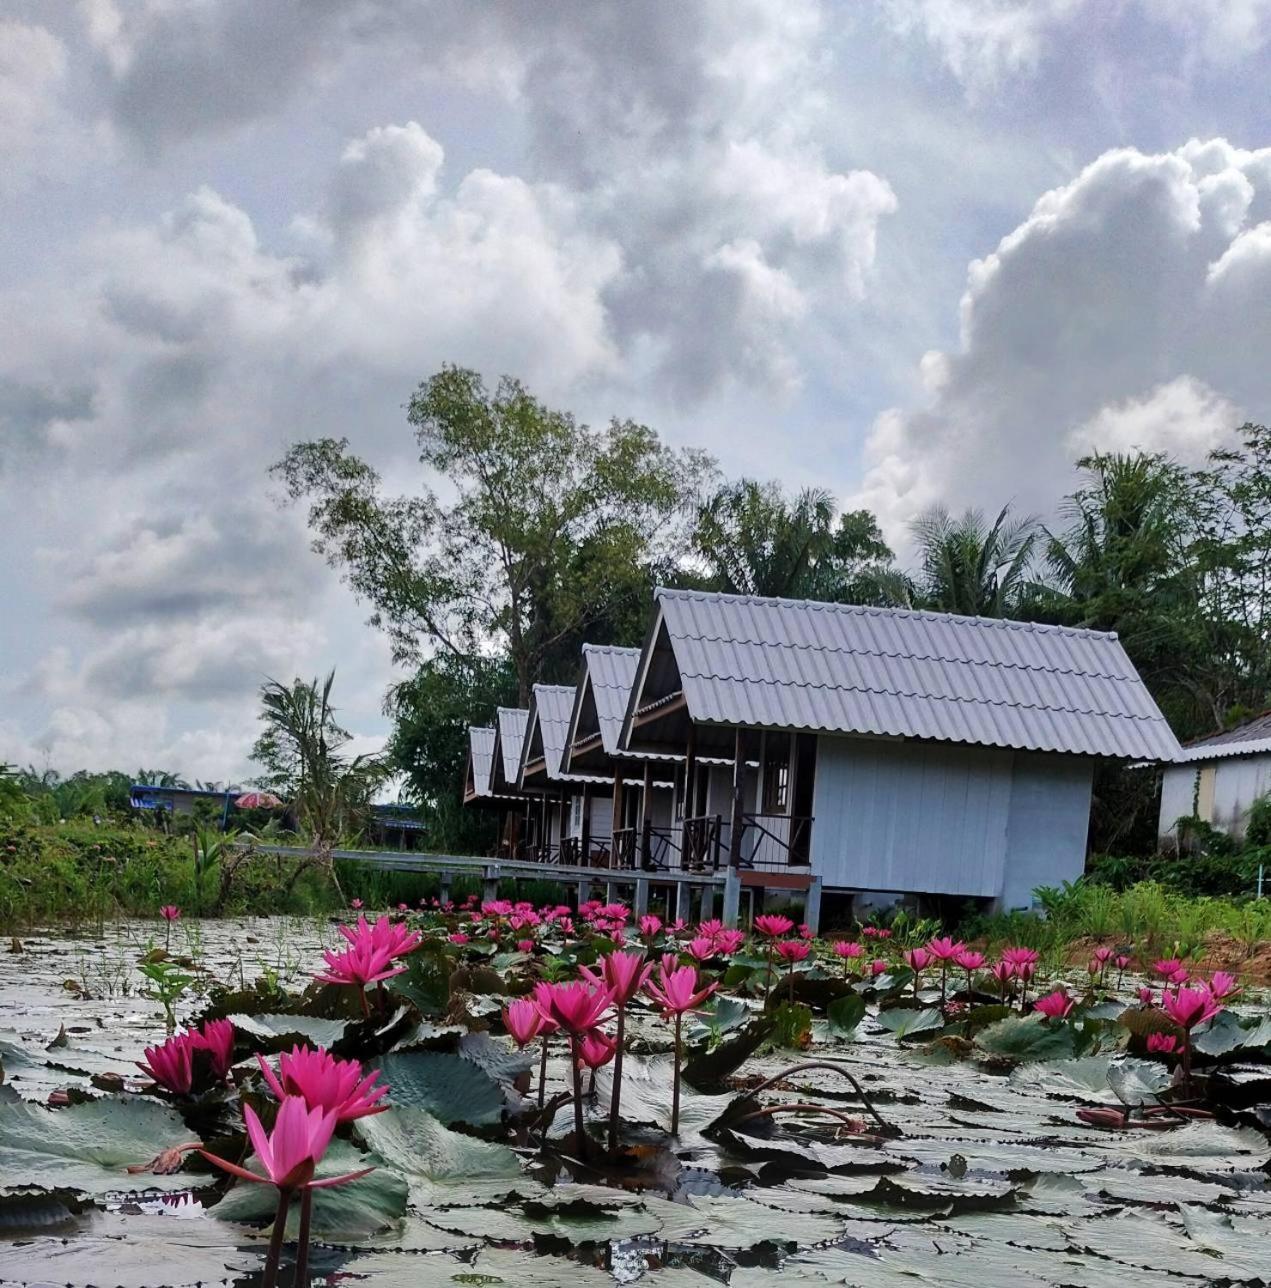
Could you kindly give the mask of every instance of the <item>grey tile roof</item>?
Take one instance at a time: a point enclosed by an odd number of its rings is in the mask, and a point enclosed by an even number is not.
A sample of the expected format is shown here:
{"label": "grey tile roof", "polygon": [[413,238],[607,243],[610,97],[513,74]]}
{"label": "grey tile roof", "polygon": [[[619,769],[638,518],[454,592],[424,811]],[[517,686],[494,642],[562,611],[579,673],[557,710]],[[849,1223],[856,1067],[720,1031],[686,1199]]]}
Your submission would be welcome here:
{"label": "grey tile roof", "polygon": [[470,755],[474,796],[487,797],[491,795],[491,776],[495,738],[495,730],[491,727],[477,727],[469,726]]}
{"label": "grey tile roof", "polygon": [[608,782],[605,776],[561,773],[561,764],[576,695],[576,686],[567,686],[535,684],[533,688],[533,700],[528,728],[531,738],[536,724],[542,744],[546,774],[549,780],[577,782]]}
{"label": "grey tile roof", "polygon": [[1184,746],[1178,759],[1184,762],[1190,762],[1266,753],[1271,752],[1271,712],[1265,712],[1233,728],[1189,742]]}
{"label": "grey tile roof", "polygon": [[498,707],[496,713],[498,747],[501,754],[504,783],[510,786],[515,785],[517,781],[523,743],[529,713],[527,709]]}
{"label": "grey tile roof", "polygon": [[1174,760],[1179,744],[1114,634],[1079,629],[933,613],[660,589],[656,596],[671,643],[691,719],[719,724],[895,736],[1134,759]]}
{"label": "grey tile roof", "polygon": [[641,653],[641,649],[583,644],[583,654],[596,710],[604,752],[612,756],[618,752],[620,736],[632,685],[635,680]]}

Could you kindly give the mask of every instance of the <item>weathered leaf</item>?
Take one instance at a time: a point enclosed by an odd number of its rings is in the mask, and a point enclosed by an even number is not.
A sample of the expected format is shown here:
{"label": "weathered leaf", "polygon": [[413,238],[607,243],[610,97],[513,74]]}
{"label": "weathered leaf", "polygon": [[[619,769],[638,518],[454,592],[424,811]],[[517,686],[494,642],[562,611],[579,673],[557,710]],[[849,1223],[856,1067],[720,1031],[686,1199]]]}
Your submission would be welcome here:
{"label": "weathered leaf", "polygon": [[300,1015],[270,1014],[260,1015],[235,1014],[229,1017],[235,1027],[271,1051],[279,1051],[297,1044],[305,1044],[330,1048],[340,1041],[349,1025],[347,1021]]}
{"label": "weathered leaf", "polygon": [[857,1029],[866,1012],[864,1000],[857,994],[852,993],[839,998],[830,1003],[827,1012],[829,1023],[829,1030],[832,1036],[840,1038],[854,1038]]}
{"label": "weathered leaf", "polygon": [[894,1007],[878,1013],[877,1021],[881,1027],[895,1035],[898,1039],[932,1032],[943,1027],[944,1022],[939,1010],[933,1008],[920,1010],[898,1007]]}
{"label": "weathered leaf", "polygon": [[390,1091],[390,1100],[395,1105],[427,1110],[444,1123],[466,1122],[477,1125],[498,1121],[504,1108],[504,1096],[498,1084],[477,1064],[455,1053],[414,1050],[388,1053],[370,1062],[368,1066],[379,1068]]}
{"label": "weathered leaf", "polygon": [[974,1039],[976,1047],[992,1058],[1018,1062],[1068,1058],[1073,1054],[1073,1041],[1071,1031],[1064,1025],[1054,1025],[1030,1015],[1023,1017],[1014,1016],[997,1022],[982,1030]]}

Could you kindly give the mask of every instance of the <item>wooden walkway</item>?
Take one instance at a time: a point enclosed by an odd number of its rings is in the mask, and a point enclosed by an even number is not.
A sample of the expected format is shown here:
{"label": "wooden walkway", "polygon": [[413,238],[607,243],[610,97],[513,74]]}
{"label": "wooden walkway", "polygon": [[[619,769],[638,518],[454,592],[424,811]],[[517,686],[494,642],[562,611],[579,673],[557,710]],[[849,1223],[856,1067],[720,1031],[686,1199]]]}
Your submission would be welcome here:
{"label": "wooden walkway", "polygon": [[[772,875],[725,868],[715,872],[625,870],[542,863],[533,861],[401,851],[335,849],[331,856],[339,862],[355,862],[386,871],[433,874],[439,876],[443,901],[449,897],[450,883],[457,877],[476,877],[482,881],[485,899],[497,898],[500,881],[542,880],[555,882],[575,889],[579,904],[595,896],[612,903],[622,897],[631,903],[635,917],[647,912],[652,887],[667,888],[673,915],[686,921],[713,918],[717,894],[722,902],[718,914],[727,927],[736,927],[740,916],[742,887],[764,884],[793,888],[787,880],[771,879]],[[807,890],[805,920],[815,930],[819,922],[821,882],[816,876],[799,879],[798,888]],[[306,857],[312,852],[304,848],[261,844],[252,847],[256,852],[289,857]],[[692,912],[693,891],[699,891],[699,910]]]}

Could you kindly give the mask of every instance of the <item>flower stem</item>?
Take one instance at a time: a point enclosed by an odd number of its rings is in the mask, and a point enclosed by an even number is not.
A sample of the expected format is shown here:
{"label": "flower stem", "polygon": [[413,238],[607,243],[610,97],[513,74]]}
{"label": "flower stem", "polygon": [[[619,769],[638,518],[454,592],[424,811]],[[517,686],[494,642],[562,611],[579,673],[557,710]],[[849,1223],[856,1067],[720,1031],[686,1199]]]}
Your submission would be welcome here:
{"label": "flower stem", "polygon": [[608,1139],[608,1149],[611,1154],[616,1152],[618,1140],[621,1088],[621,1081],[623,1069],[623,1054],[625,1027],[625,1006],[619,1006],[617,1010],[616,1031],[616,1044],[612,1080],[612,1093]]}
{"label": "flower stem", "polygon": [[539,1075],[538,1104],[541,1109],[545,1105],[545,1085],[547,1072],[549,1036],[544,1032],[541,1041],[541,1051]]}
{"label": "flower stem", "polygon": [[291,1197],[291,1190],[279,1188],[278,1203],[262,1280],[262,1288],[275,1288],[277,1279],[288,1209]]}
{"label": "flower stem", "polygon": [[674,1068],[671,1124],[671,1136],[678,1136],[680,1098],[680,1071],[682,1047],[681,1041],[682,1013],[678,1011],[675,1016]]}
{"label": "flower stem", "polygon": [[576,1146],[579,1160],[587,1162],[588,1143],[585,1131],[580,1054],[580,1037],[571,1033],[569,1041],[573,1082]]}
{"label": "flower stem", "polygon": [[294,1288],[308,1288],[308,1262],[312,1205],[312,1190],[307,1186],[302,1192],[294,1280]]}

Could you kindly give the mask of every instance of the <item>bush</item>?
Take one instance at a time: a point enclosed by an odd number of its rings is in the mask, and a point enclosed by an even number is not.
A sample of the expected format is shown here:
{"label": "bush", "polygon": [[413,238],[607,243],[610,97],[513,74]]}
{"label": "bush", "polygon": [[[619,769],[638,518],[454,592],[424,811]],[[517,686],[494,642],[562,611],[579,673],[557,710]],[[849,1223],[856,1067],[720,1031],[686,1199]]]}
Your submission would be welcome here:
{"label": "bush", "polygon": [[1085,880],[1089,884],[1108,887],[1116,891],[1123,891],[1140,882],[1151,882],[1188,896],[1242,896],[1253,892],[1259,862],[1271,866],[1271,849],[1256,849],[1234,854],[1178,854],[1142,856],[1095,855],[1088,862]]}

